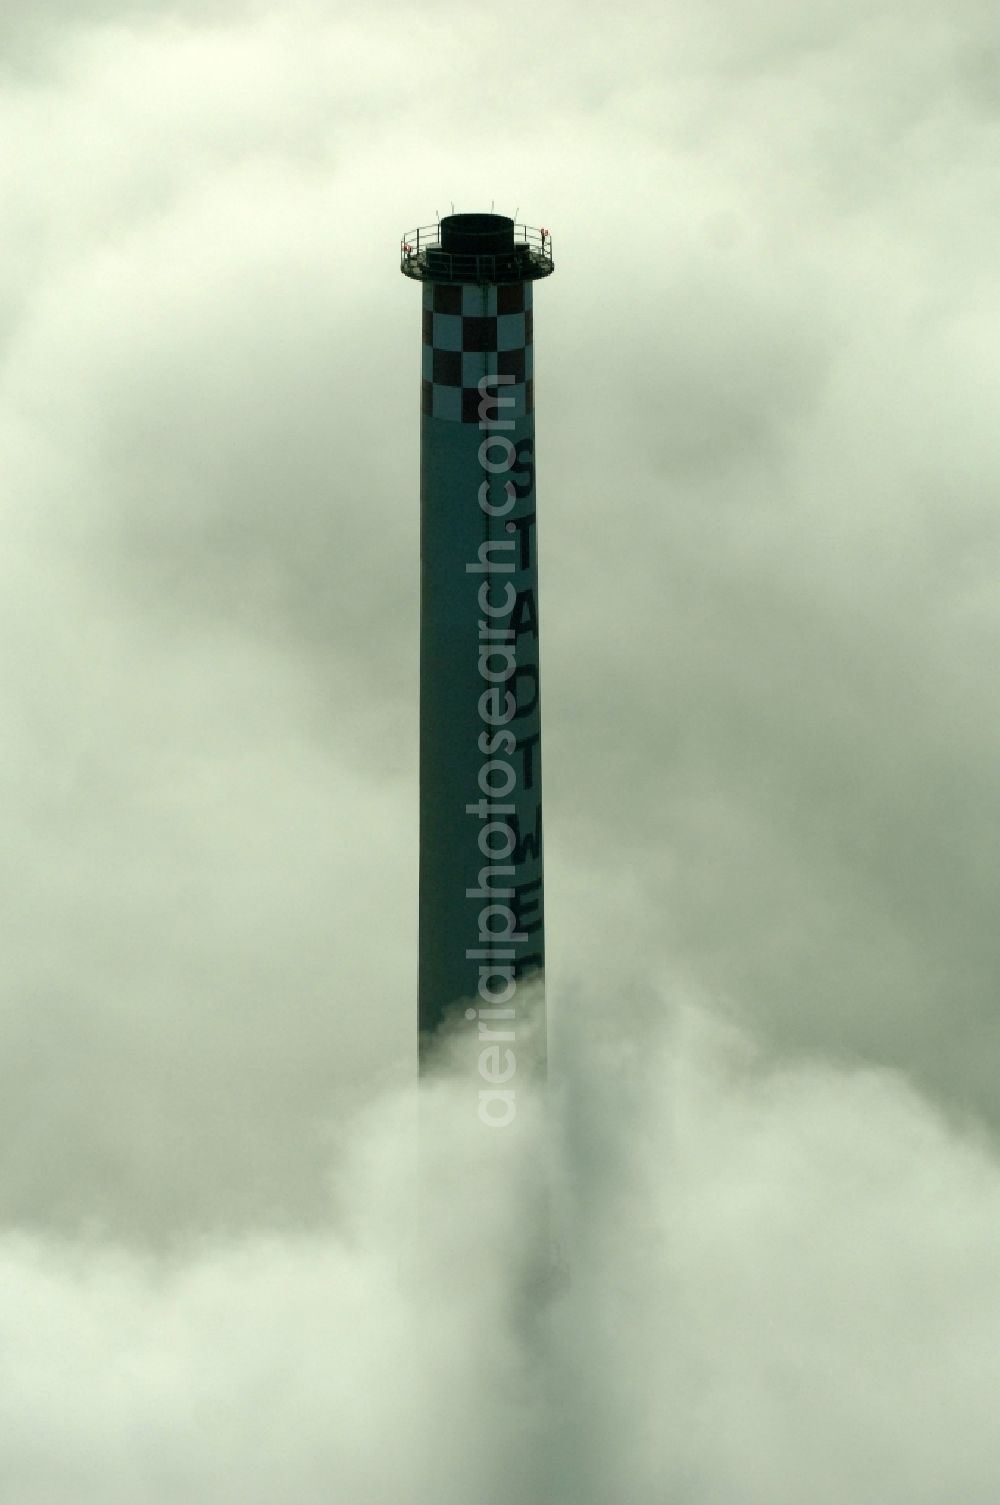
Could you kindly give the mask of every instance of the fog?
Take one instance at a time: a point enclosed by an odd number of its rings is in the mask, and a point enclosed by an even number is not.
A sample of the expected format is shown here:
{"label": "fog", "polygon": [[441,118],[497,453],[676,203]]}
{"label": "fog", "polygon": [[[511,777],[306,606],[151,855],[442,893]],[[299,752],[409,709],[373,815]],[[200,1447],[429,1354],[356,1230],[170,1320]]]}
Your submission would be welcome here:
{"label": "fog", "polygon": [[[1000,760],[995,193],[1000,31],[982,4],[644,7],[621,19],[575,9],[126,4],[8,7],[0,24],[3,236],[0,242],[0,769],[5,817],[0,855],[0,1486],[13,1505],[220,1500],[546,1499],[850,1505],[995,1500],[999,1470],[987,1406],[997,1391],[997,778]],[[528,1121],[502,1176],[484,1175],[459,1086],[442,1078],[420,1212],[415,1203],[418,297],[394,266],[400,235],[440,213],[490,204],[552,230],[557,273],[537,289],[535,320],[552,1090],[547,1125]],[[548,1164],[551,1241],[527,1189]],[[524,1281],[532,1249],[551,1276]]]}

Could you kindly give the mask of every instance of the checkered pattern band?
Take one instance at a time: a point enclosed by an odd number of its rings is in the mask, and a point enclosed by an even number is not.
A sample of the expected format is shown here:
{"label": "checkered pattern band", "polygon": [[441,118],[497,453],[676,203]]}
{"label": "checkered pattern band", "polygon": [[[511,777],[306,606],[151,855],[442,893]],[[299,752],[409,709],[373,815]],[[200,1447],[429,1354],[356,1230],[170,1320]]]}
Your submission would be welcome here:
{"label": "checkered pattern band", "polygon": [[480,380],[485,377],[514,378],[487,384],[487,395],[504,399],[500,408],[489,407],[490,414],[506,419],[522,417],[533,412],[532,282],[501,284],[452,284],[425,282],[423,286],[423,339],[422,412],[428,416],[476,424],[480,423]]}

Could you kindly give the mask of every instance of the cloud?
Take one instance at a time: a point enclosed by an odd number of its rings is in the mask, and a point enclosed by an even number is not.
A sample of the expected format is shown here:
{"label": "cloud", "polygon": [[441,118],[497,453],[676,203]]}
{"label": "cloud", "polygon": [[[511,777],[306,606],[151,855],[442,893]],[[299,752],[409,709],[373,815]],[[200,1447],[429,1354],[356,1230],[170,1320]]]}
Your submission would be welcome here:
{"label": "cloud", "polygon": [[778,1070],[702,1014],[684,1014],[639,1054],[593,1022],[594,999],[582,1005],[549,1123],[559,1147],[552,1216],[559,1233],[559,1279],[547,1288],[522,1287],[525,1254],[539,1235],[522,1187],[542,1151],[535,1119],[516,1142],[482,1146],[462,1079],[439,1080],[425,1109],[418,1225],[411,1100],[384,1098],[355,1124],[338,1176],[342,1221],[310,1235],[246,1238],[159,1260],[95,1243],[62,1245],[8,1234],[1,1250],[0,1475],[7,1496],[25,1504],[196,1498],[426,1500],[605,1500],[612,1489],[641,1504],[669,1498],[792,1505],[806,1494],[830,1505],[989,1499],[998,1462],[990,1399],[996,1389],[998,1278],[991,1252],[1000,1226],[1000,1171],[981,1143],[950,1129],[931,1106],[890,1073],[837,1071],[821,1063]]}
{"label": "cloud", "polygon": [[[993,1501],[998,1467],[988,1403],[997,1390],[996,945],[996,528],[995,21],[980,3],[796,7],[633,10],[627,25],[565,7],[375,9],[119,6],[5,12],[5,234],[0,250],[0,781],[5,809],[0,918],[0,1483],[16,1504],[296,1498],[421,1498],[851,1505]],[[547,1144],[562,1262],[538,1294],[536,1225],[517,1160],[483,1180],[462,1097],[438,1085],[438,1140],[415,1246],[412,1105],[399,1095],[415,1062],[418,306],[393,264],[399,235],[418,219],[489,203],[553,227],[557,271],[536,302],[553,1130]],[[677,996],[702,999],[705,1014],[673,1016]]]}

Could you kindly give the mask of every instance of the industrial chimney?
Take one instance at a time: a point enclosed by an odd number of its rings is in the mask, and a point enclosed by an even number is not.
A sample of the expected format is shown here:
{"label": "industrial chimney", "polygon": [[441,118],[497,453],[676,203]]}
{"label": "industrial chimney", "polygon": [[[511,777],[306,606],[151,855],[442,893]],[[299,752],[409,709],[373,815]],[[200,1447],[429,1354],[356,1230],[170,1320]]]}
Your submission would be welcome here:
{"label": "industrial chimney", "polygon": [[450,1020],[478,1041],[478,1113],[484,1124],[502,1128],[516,1114],[518,1057],[527,1000],[533,1000],[534,1061],[545,1022],[537,1017],[544,960],[543,865],[532,284],[553,272],[551,236],[494,213],[463,213],[408,233],[401,245],[401,271],[422,284],[420,715],[419,1023],[421,1068],[438,1029]]}

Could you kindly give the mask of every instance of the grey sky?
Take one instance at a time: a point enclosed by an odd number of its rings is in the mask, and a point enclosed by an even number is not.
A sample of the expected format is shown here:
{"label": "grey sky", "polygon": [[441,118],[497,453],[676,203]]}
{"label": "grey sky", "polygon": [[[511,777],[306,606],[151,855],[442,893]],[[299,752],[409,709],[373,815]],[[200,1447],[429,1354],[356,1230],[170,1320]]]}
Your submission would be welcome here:
{"label": "grey sky", "polygon": [[[0,290],[0,765],[5,815],[0,860],[0,1226],[0,1492],[19,1505],[226,1498],[256,1499],[387,1498],[381,1440],[398,1407],[401,1437],[421,1434],[419,1374],[404,1365],[382,1399],[364,1399],[427,1321],[393,1280],[398,1189],[415,1012],[418,296],[394,268],[399,235],[441,211],[490,207],[551,227],[558,270],[536,295],[549,975],[570,1204],[581,1204],[573,1278],[549,1334],[568,1408],[525,1465],[524,1493],[587,1502],[632,1472],[626,1497],[742,1505],[993,1502],[1000,1463],[979,1398],[996,1381],[997,1308],[1000,823],[996,193],[1000,28],[985,3],[706,4],[611,13],[575,8],[108,4],[7,8],[2,21]],[[435,1343],[488,1411],[495,1398],[462,1332],[500,1343],[503,1320],[463,1283],[431,1302]],[[245,1474],[258,1375],[279,1373],[291,1330],[305,1355],[271,1414],[277,1473]],[[470,1426],[432,1498],[497,1500],[477,1472],[517,1410],[496,1431]],[[196,1372],[232,1425],[211,1447],[180,1402]],[[95,1409],[67,1423],[64,1351],[94,1380]],[[499,1204],[494,1296],[518,1217],[514,1194]],[[353,1360],[326,1359],[307,1331],[317,1310],[335,1351],[350,1326]],[[326,1452],[319,1395],[355,1418]],[[526,1359],[507,1334],[497,1372],[512,1387]],[[476,1240],[442,1192],[442,1239]],[[212,1330],[232,1337],[237,1354],[214,1369]],[[660,1401],[685,1418],[656,1444]],[[935,1405],[952,1441],[923,1435]]]}

